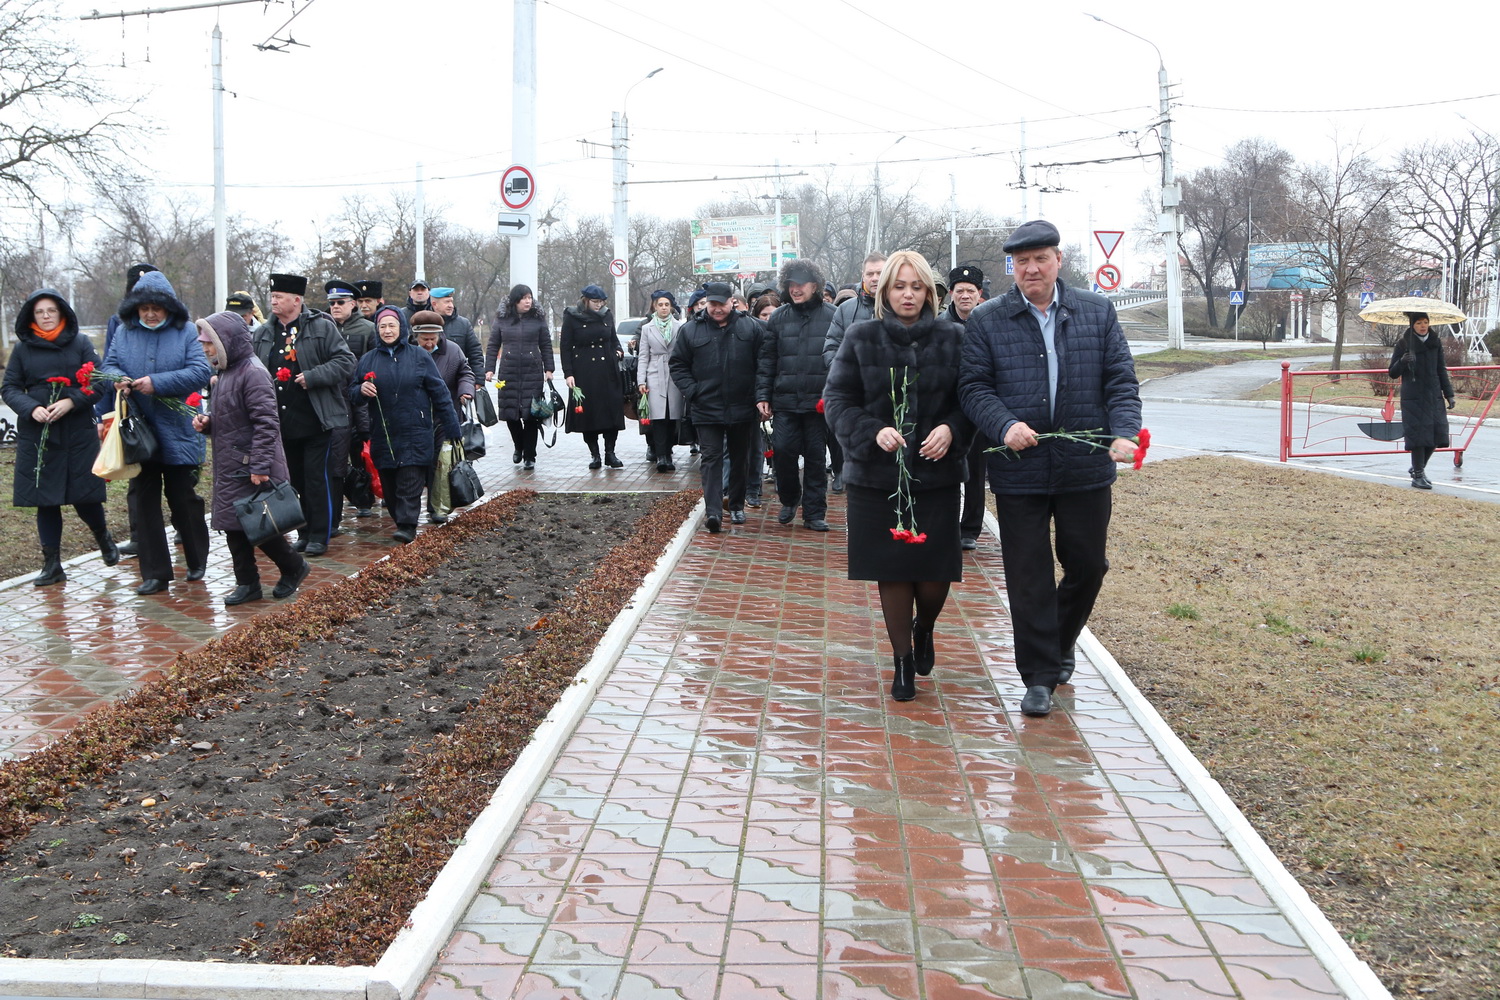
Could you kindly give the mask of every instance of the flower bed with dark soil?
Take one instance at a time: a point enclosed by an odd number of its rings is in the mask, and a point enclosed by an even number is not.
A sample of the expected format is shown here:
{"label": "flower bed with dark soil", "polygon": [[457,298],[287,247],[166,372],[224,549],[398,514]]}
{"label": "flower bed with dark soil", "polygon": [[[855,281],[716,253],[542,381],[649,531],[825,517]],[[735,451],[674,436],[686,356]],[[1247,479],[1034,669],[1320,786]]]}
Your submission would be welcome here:
{"label": "flower bed with dark soil", "polygon": [[311,593],[181,658],[168,675],[91,717],[55,745],[0,768],[0,955],[44,958],[165,958],[349,965],[376,961],[528,740],[691,510],[698,495],[539,495],[528,491],[504,494],[350,579]]}

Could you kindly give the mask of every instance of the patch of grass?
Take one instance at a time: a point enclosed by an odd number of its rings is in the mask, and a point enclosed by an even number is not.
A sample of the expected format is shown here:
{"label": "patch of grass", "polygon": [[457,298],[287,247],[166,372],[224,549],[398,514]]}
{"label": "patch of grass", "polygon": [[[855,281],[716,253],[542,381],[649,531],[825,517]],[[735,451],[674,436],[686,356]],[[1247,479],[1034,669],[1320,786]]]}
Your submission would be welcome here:
{"label": "patch of grass", "polygon": [[[1441,996],[1448,1000],[1491,1000],[1500,994],[1500,802],[1491,782],[1500,760],[1493,734],[1500,723],[1500,679],[1494,668],[1500,621],[1484,614],[1453,621],[1430,610],[1472,604],[1475,554],[1500,548],[1500,511],[1494,504],[1406,493],[1394,487],[1210,456],[1150,464],[1116,485],[1109,574],[1091,626],[1179,734],[1192,734],[1206,765],[1332,921],[1398,997]],[[1221,629],[1141,629],[1138,624],[1171,602],[1185,579],[1198,583],[1193,606]]]}
{"label": "patch of grass", "polygon": [[74,928],[85,928],[95,926],[102,922],[102,917],[96,914],[90,913],[83,913],[74,919],[72,926]]}
{"label": "patch of grass", "polygon": [[1177,602],[1168,605],[1165,610],[1168,615],[1178,619],[1195,621],[1200,620],[1201,615],[1191,604]]}

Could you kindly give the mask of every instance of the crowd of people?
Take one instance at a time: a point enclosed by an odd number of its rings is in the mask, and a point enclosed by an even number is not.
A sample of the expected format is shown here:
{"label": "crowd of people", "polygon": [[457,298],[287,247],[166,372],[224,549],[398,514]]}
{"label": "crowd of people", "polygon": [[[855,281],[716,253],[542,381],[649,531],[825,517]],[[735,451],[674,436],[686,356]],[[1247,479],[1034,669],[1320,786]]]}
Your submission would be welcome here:
{"label": "crowd of people", "polygon": [[[630,344],[622,347],[604,289],[591,283],[563,313],[558,348],[532,288],[517,284],[498,310],[486,344],[455,308],[454,289],[413,283],[404,306],[386,305],[380,280],[328,281],[327,313],[308,307],[306,277],[274,273],[264,318],[247,292],[235,292],[220,312],[194,322],[165,275],[149,264],[133,265],[100,358],[61,293],[40,289],[19,310],[3,398],[21,416],[13,503],[34,508],[43,563],[39,587],[66,579],[59,558],[63,505],[71,505],[93,534],[106,565],[137,555],[143,596],[167,591],[176,577],[166,531],[168,519],[183,548],[188,580],[203,578],[210,544],[204,503],[195,491],[208,437],[213,441],[212,527],[225,534],[236,581],[226,605],[263,599],[256,555],[236,507],[271,484],[291,483],[304,522],[293,540],[279,534],[256,543],[281,573],[271,596],[290,597],[339,531],[347,498],[359,517],[373,516],[377,486],[400,543],[414,539],[426,491],[428,523],[443,524],[449,513],[446,468],[462,451],[462,417],[493,385],[494,417],[510,429],[513,464],[531,471],[548,425],[582,436],[593,470],[623,468],[619,436],[634,415],[657,472],[673,473],[679,446],[698,454],[707,532],[746,522],[746,507],[758,507],[768,462],[779,503],[776,522],[827,533],[829,493],[845,493],[850,578],[875,581],[895,664],[891,697],[909,701],[936,664],[934,636],[950,590],[982,532],[986,481],[994,494],[1027,714],[1046,715],[1054,688],[1071,677],[1073,647],[1102,584],[1114,463],[1132,460],[1141,408],[1129,349],[1109,300],[1060,282],[1060,233],[1040,219],[1017,228],[1004,247],[1015,261],[1015,287],[991,299],[979,267],[955,267],[943,283],[915,251],[868,255],[858,284],[837,290],[814,260],[786,260],[773,287],[707,282],[680,307],[672,291],[656,290]],[[128,489],[130,539],[117,545],[104,518],[105,483],[94,471],[100,441],[126,410],[155,437]],[[1097,430],[1099,441],[1055,432]]]}

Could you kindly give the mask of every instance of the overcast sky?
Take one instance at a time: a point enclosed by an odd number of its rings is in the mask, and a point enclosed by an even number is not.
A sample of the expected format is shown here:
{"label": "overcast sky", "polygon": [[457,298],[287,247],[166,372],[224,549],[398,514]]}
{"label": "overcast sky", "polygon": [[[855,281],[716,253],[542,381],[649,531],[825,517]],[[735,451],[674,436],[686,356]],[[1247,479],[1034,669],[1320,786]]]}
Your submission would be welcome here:
{"label": "overcast sky", "polygon": [[[932,205],[946,204],[952,179],[961,205],[1020,215],[1023,195],[1013,188],[1024,134],[1027,164],[1098,160],[1157,152],[1157,54],[1150,44],[1084,16],[1089,10],[1159,45],[1177,101],[1173,123],[1178,173],[1216,163],[1225,147],[1244,137],[1269,136],[1303,159],[1328,158],[1337,140],[1389,155],[1408,143],[1462,137],[1472,128],[1500,134],[1500,83],[1476,42],[1500,35],[1500,5],[1474,1],[1403,5],[1314,2],[1244,5],[1128,0],[1040,5],[944,0],[753,0],[729,6],[689,0],[538,0],[538,207],[562,197],[570,217],[611,211],[609,149],[589,155],[580,138],[608,146],[611,115],[630,91],[632,211],[686,217],[706,201],[773,193],[771,179],[699,181],[771,173],[778,159],[789,186],[806,181],[869,184],[877,157],[887,189],[915,188]],[[512,5],[506,0],[298,0],[294,9],[286,2],[75,23],[77,43],[98,57],[117,92],[144,97],[141,110],[163,129],[142,152],[145,170],[167,190],[212,201],[210,35],[217,16],[224,32],[229,203],[231,212],[279,224],[304,245],[347,194],[411,191],[417,162],[425,164],[427,202],[475,229],[495,224],[499,173],[512,163],[510,109]],[[1068,242],[1090,243],[1090,229],[1128,229],[1121,251],[1127,284],[1143,277],[1144,258],[1132,249],[1143,190],[1160,184],[1159,158],[1026,170],[1056,192],[1027,192],[1027,214],[1056,221]],[[58,0],[65,14],[142,9],[148,3]],[[277,31],[304,44],[282,53],[255,49]],[[664,72],[631,88],[658,65]]]}

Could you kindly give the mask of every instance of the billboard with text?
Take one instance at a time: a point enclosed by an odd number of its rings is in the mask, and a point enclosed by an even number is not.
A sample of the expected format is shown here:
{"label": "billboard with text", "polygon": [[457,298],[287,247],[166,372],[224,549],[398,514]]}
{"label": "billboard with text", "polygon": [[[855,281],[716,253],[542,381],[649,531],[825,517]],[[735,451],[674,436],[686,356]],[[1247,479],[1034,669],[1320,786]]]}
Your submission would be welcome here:
{"label": "billboard with text", "polygon": [[795,212],[778,216],[773,215],[694,220],[689,224],[693,243],[693,273],[697,275],[730,274],[777,270],[781,262],[800,256],[799,216]]}

